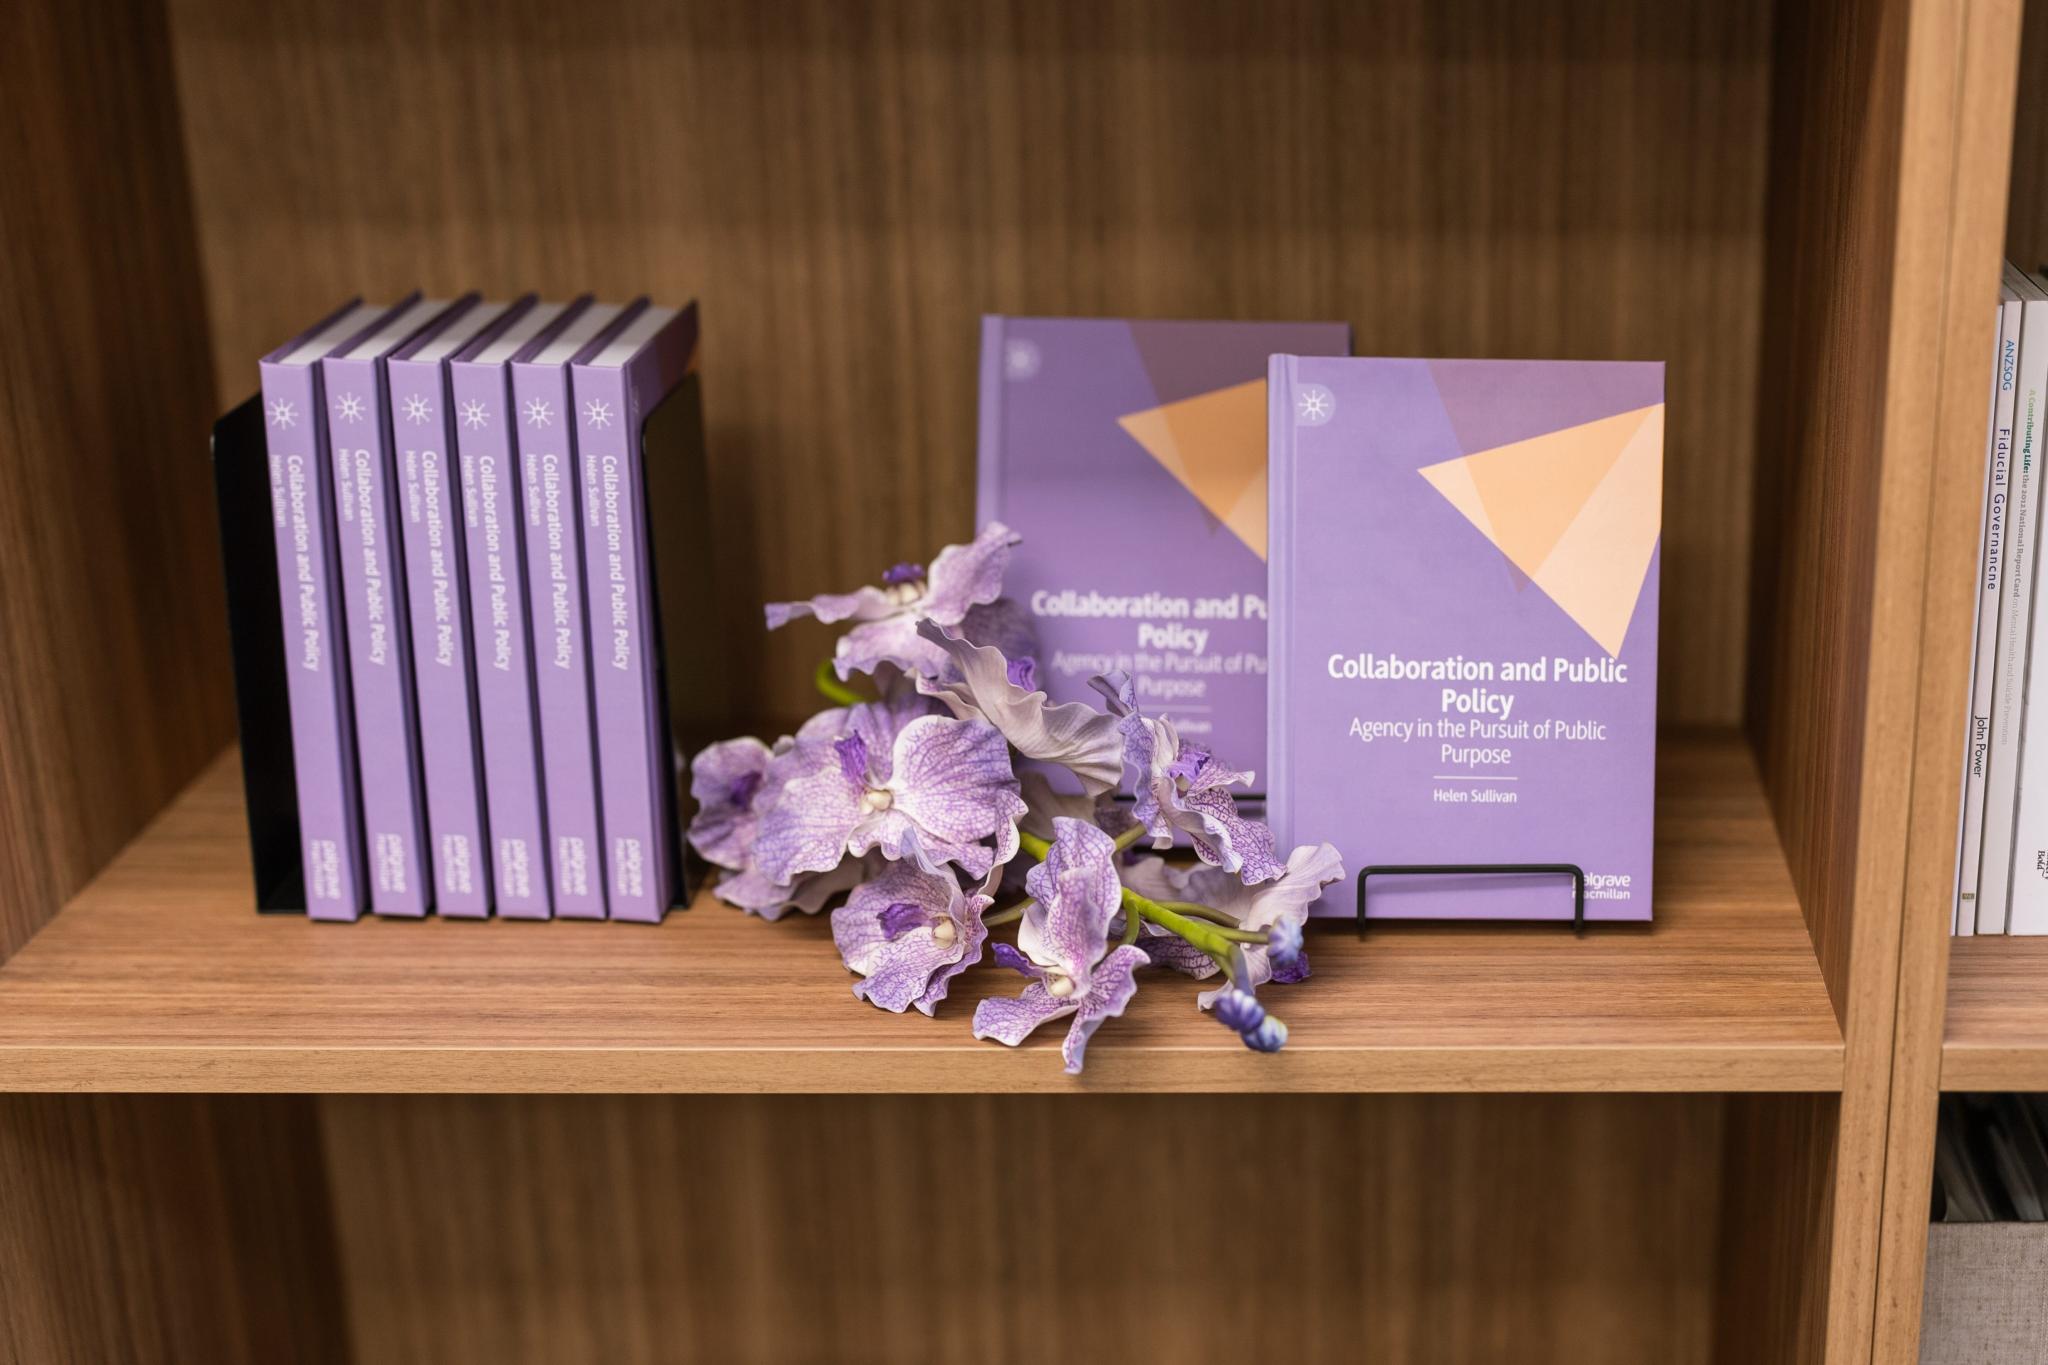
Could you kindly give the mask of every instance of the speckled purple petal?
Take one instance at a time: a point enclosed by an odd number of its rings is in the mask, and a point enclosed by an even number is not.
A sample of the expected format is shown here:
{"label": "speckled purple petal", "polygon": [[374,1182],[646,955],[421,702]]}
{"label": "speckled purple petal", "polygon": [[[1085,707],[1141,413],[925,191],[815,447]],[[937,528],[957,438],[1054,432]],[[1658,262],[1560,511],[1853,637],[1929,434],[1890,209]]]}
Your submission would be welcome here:
{"label": "speckled purple petal", "polygon": [[955,843],[986,838],[1022,815],[1024,807],[1004,736],[985,722],[927,715],[909,722],[896,737],[887,789],[892,796],[892,811],[906,816],[922,830],[938,840]]}
{"label": "speckled purple petal", "polygon": [[1083,1069],[1087,1045],[1095,1032],[1105,1020],[1121,1015],[1136,991],[1135,969],[1148,963],[1147,953],[1135,945],[1122,945],[1113,950],[1095,969],[1090,985],[1061,1049],[1067,1074],[1079,1074]]}
{"label": "speckled purple petal", "polygon": [[1035,961],[1073,977],[1084,994],[1091,970],[1106,952],[1108,928],[1121,903],[1121,888],[1114,862],[1117,851],[1112,839],[1090,823],[1063,817],[1055,821],[1055,839],[1045,859],[1027,876],[1027,890],[1034,900],[1019,928],[1019,947]]}
{"label": "speckled purple petal", "polygon": [[1028,611],[1013,599],[1004,597],[974,607],[968,611],[954,632],[973,645],[995,648],[1009,659],[1035,658],[1038,653],[1038,636]]}
{"label": "speckled purple petal", "polygon": [[786,884],[802,873],[827,871],[837,866],[849,850],[847,842],[862,818],[863,786],[847,779],[835,740],[799,741],[788,754],[778,756],[771,767],[771,778],[784,778],[779,795],[761,819],[754,846],[756,867],[770,882]]}
{"label": "speckled purple petal", "polygon": [[1137,944],[1144,949],[1153,965],[1164,967],[1198,980],[1215,976],[1220,970],[1215,960],[1177,935],[1169,933],[1147,934],[1140,937]]}
{"label": "speckled purple petal", "polygon": [[927,595],[918,605],[918,614],[949,626],[959,624],[971,607],[996,600],[1000,593],[1011,550],[1021,539],[999,522],[990,522],[968,545],[951,545],[942,550],[930,566]]}
{"label": "speckled purple petal", "polygon": [[[866,979],[854,984],[854,995],[896,1013],[915,1005],[928,1014],[945,995],[950,979],[979,959],[987,935],[980,919],[990,900],[985,894],[963,895],[951,872],[931,876],[906,863],[889,864],[875,879],[860,887],[832,917],[834,939],[848,968]],[[899,933],[890,933],[890,917],[900,907],[914,907],[918,922]]]}
{"label": "speckled purple petal", "polygon": [[943,684],[925,683],[924,690],[944,703],[956,717],[985,720],[1026,758],[1059,764],[1072,772],[1090,796],[1114,788],[1122,770],[1124,742],[1116,720],[1083,703],[1050,704],[1046,692],[1019,687],[1009,676],[1009,660],[996,648],[974,645],[929,621],[920,626],[920,636],[944,652],[958,681]]}
{"label": "speckled purple petal", "polygon": [[1075,1012],[1080,1008],[1073,997],[1054,997],[1041,980],[1034,980],[1016,997],[999,996],[986,998],[977,1004],[972,1021],[972,1036],[977,1039],[991,1039],[1015,1048],[1042,1024]]}
{"label": "speckled purple petal", "polygon": [[945,656],[917,634],[919,615],[899,614],[885,619],[861,624],[841,636],[835,647],[834,669],[843,681],[858,673],[873,673],[885,665],[893,665],[917,676],[935,676],[946,667]]}
{"label": "speckled purple petal", "polygon": [[764,611],[767,629],[774,630],[801,616],[813,616],[827,624],[849,619],[872,621],[900,613],[902,607],[890,593],[874,586],[864,586],[849,593],[819,595],[807,600],[766,604]]}
{"label": "speckled purple petal", "polygon": [[756,738],[743,737],[712,744],[696,755],[691,764],[691,794],[699,806],[688,830],[689,841],[704,858],[718,866],[737,871],[748,864],[758,823],[755,803],[772,757],[769,747]]}
{"label": "speckled purple petal", "polygon": [[1220,787],[1188,792],[1179,802],[1184,810],[1199,815],[1199,826],[1177,821],[1188,834],[1195,851],[1203,860],[1237,874],[1247,886],[1273,880],[1286,870],[1273,855],[1273,833],[1264,823],[1239,816],[1230,793]]}

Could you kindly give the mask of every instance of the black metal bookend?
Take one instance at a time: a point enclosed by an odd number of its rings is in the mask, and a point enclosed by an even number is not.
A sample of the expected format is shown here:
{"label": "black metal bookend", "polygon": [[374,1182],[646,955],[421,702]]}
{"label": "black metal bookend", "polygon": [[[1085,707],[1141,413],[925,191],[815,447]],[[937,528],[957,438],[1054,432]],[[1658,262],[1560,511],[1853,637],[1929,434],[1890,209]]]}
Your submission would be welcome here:
{"label": "black metal bookend", "polygon": [[1357,914],[1360,938],[1365,937],[1368,920],[1368,881],[1375,876],[1486,875],[1543,875],[1570,876],[1573,887],[1573,914],[1570,922],[1575,936],[1582,936],[1585,928],[1585,873],[1580,866],[1570,863],[1478,863],[1472,864],[1374,864],[1362,868],[1357,877]]}

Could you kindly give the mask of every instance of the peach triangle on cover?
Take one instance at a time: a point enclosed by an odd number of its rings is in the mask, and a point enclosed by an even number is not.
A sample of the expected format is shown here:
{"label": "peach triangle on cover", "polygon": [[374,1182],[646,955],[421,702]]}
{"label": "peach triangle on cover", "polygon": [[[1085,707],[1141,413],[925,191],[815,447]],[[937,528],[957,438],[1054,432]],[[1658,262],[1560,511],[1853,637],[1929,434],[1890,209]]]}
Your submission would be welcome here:
{"label": "peach triangle on cover", "polygon": [[1663,407],[1660,403],[1424,467],[1417,472],[1611,656],[1619,655],[1661,530]]}
{"label": "peach triangle on cover", "polygon": [[1268,415],[1265,379],[1258,379],[1132,413],[1118,419],[1119,425],[1213,515],[1262,559],[1266,558],[1267,518],[1266,448]]}

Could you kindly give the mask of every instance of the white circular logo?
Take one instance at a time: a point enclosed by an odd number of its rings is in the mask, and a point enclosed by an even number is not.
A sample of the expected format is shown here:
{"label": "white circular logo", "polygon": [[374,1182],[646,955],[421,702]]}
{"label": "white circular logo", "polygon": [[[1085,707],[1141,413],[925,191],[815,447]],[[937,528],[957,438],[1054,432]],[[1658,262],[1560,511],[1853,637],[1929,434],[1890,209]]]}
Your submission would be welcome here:
{"label": "white circular logo", "polygon": [[1295,396],[1295,414],[1299,425],[1318,426],[1326,424],[1333,418],[1335,407],[1334,396],[1325,386],[1311,383],[1299,386]]}

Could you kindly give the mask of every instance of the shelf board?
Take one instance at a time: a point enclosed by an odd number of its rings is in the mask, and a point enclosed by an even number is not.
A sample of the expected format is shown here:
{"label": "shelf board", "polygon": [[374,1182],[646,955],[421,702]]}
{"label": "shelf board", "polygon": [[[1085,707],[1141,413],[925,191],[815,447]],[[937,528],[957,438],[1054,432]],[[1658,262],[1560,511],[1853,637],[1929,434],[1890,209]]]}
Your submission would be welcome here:
{"label": "shelf board", "polygon": [[2048,938],[1991,935],[1951,940],[1946,1015],[1940,1084],[1943,1091],[2048,1091]]}
{"label": "shelf board", "polygon": [[1271,994],[1293,1037],[1281,1055],[1256,1056],[1195,1009],[1192,981],[1149,971],[1130,1013],[1101,1027],[1079,1082],[1061,1073],[1054,1026],[1015,1051],[969,1037],[973,999],[1016,984],[1008,972],[969,972],[934,1019],[889,1015],[855,1001],[822,918],[765,923],[706,900],[660,925],[374,920],[344,926],[253,913],[237,762],[226,754],[0,972],[0,1090],[401,1092],[884,1091],[1354,1091],[1839,1090],[1843,1044],[1747,747],[1730,734],[1667,740],[1662,748],[1656,925],[1594,927],[1580,940],[1558,925],[1376,926],[1364,942],[1337,922],[1313,926],[1310,982]]}

